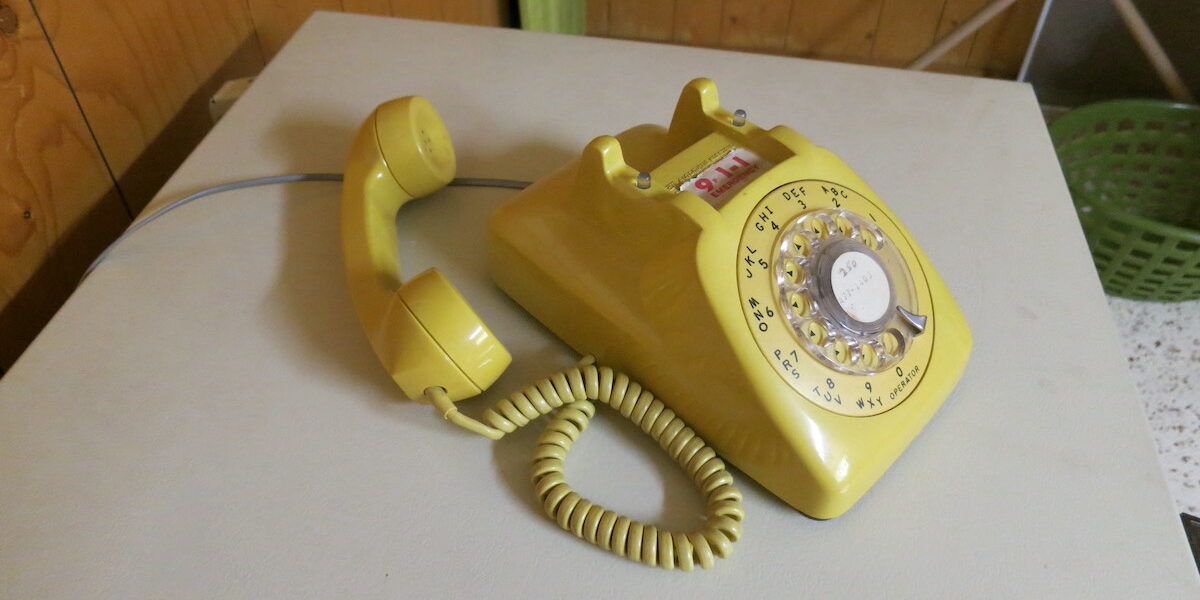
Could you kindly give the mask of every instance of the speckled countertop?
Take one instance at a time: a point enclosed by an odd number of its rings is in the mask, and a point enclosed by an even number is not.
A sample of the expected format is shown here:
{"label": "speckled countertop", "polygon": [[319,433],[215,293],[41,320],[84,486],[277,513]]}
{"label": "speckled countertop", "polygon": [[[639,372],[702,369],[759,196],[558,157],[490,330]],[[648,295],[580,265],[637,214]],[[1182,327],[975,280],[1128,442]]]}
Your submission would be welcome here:
{"label": "speckled countertop", "polygon": [[1200,301],[1170,304],[1134,301],[1110,297],[1109,304],[1115,323],[1122,334],[1130,372],[1139,389],[1148,421],[1153,432],[1165,476],[1179,510],[1194,515],[1200,515]]}

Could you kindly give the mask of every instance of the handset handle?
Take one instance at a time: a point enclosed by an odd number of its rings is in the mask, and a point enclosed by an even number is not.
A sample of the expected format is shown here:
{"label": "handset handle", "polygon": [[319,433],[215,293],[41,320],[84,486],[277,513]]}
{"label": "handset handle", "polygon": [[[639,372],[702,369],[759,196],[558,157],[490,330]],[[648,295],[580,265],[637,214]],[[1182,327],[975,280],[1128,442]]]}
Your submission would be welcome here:
{"label": "handset handle", "polygon": [[436,270],[425,271],[407,283],[402,283],[396,225],[396,214],[407,201],[435,192],[453,179],[457,162],[448,131],[433,106],[421,96],[410,96],[389,101],[376,108],[363,124],[354,141],[346,167],[342,195],[342,239],[347,282],[358,317],[376,354],[405,394],[414,399],[422,399],[424,390],[431,386],[444,387],[455,400],[477,395],[495,381],[512,358],[453,286]]}

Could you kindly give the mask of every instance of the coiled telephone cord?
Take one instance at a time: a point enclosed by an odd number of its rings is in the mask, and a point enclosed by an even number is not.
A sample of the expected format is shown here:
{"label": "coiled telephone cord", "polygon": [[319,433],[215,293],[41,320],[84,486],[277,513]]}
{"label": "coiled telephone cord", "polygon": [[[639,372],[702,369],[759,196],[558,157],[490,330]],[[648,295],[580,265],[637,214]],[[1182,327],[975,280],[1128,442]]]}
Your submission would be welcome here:
{"label": "coiled telephone cord", "polygon": [[[671,410],[638,383],[608,367],[596,367],[589,356],[576,366],[543,379],[503,400],[483,414],[484,423],[460,413],[442,388],[432,387],[425,391],[426,399],[436,406],[444,418],[473,432],[496,440],[539,417],[559,409],[539,438],[532,460],[532,482],[547,514],[565,530],[619,556],[651,566],[689,571],[697,564],[706,569],[713,566],[715,557],[726,558],[742,532],[743,508],[742,497],[725,465],[712,449]],[[706,498],[705,524],[700,530],[688,533],[669,532],[625,517],[583,498],[565,481],[564,470],[566,456],[595,413],[594,400],[608,405],[638,426],[661,446],[685,471]]]}

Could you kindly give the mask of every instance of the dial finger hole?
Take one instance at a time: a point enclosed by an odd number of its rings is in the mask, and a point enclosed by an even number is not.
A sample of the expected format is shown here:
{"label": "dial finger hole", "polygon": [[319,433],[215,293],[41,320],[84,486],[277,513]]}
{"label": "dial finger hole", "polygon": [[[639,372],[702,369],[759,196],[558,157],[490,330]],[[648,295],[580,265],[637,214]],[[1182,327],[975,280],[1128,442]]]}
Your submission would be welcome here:
{"label": "dial finger hole", "polygon": [[873,250],[879,250],[883,245],[883,236],[877,231],[865,229],[862,232],[862,241],[867,247]]}
{"label": "dial finger hole", "polygon": [[866,367],[872,369],[880,365],[880,355],[878,350],[874,344],[867,343],[862,345],[860,349],[860,363]]}
{"label": "dial finger hole", "polygon": [[902,348],[902,341],[900,333],[895,329],[889,329],[882,334],[880,339],[884,352],[890,356],[896,356]]}
{"label": "dial finger hole", "polygon": [[846,365],[850,363],[851,356],[849,344],[843,338],[838,338],[833,340],[825,346],[826,351],[829,358],[840,364]]}
{"label": "dial finger hole", "polygon": [[804,280],[804,271],[795,261],[789,260],[784,262],[783,271],[783,276],[789,283],[798,284]]}
{"label": "dial finger hole", "polygon": [[811,307],[811,303],[807,296],[797,293],[793,293],[789,295],[788,302],[791,312],[796,316],[808,316]]}
{"label": "dial finger hole", "polygon": [[818,321],[813,320],[806,323],[802,331],[802,333],[810,343],[819,346],[823,345],[827,335],[827,329]]}
{"label": "dial finger hole", "polygon": [[849,219],[842,215],[838,215],[835,219],[835,226],[842,236],[849,237],[853,237],[855,230],[855,226]]}
{"label": "dial finger hole", "polygon": [[814,216],[805,223],[805,229],[813,235],[820,239],[824,239],[828,237],[829,233],[829,226],[817,215],[812,215]]}
{"label": "dial finger hole", "polygon": [[792,253],[801,257],[808,257],[811,251],[811,246],[807,238],[800,234],[793,234],[789,241],[789,247]]}

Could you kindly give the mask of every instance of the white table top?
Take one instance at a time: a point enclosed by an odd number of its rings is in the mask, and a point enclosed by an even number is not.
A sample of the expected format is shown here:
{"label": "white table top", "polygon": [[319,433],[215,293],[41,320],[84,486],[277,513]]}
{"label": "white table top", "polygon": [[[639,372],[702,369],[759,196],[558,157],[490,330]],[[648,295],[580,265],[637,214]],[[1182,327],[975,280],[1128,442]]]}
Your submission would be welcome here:
{"label": "white table top", "polygon": [[[1197,598],[1200,587],[1100,290],[1033,95],[1026,85],[738,53],[321,13],[302,29],[166,185],[158,203],[213,184],[268,174],[340,170],[355,127],[380,100],[420,92],[435,102],[456,138],[461,175],[535,179],[571,157],[591,138],[642,122],[667,123],[680,87],[697,75],[716,79],[727,107],[744,107],[760,125],[787,124],[843,156],[896,211],[937,265],[972,324],[976,345],[971,364],[951,400],[893,468],[849,514],[831,522],[810,521],[741,476],[747,512],[745,537],[712,572],[668,573],[612,557],[559,531],[536,507],[526,468],[537,426],[494,444],[442,423],[430,408],[403,400],[361,335],[342,281],[336,184],[308,183],[229,193],[191,205],[139,232],[90,277],[0,384],[0,596],[41,598],[494,597],[1036,597]],[[476,414],[501,394],[572,361],[571,354],[488,283],[481,254],[484,218],[510,191],[453,189],[404,209],[401,234],[408,273],[437,263],[464,291],[515,355],[515,364],[488,398],[466,402]],[[624,424],[601,416],[572,456],[570,477],[585,495],[637,518],[688,527],[700,500],[670,462]]]}

